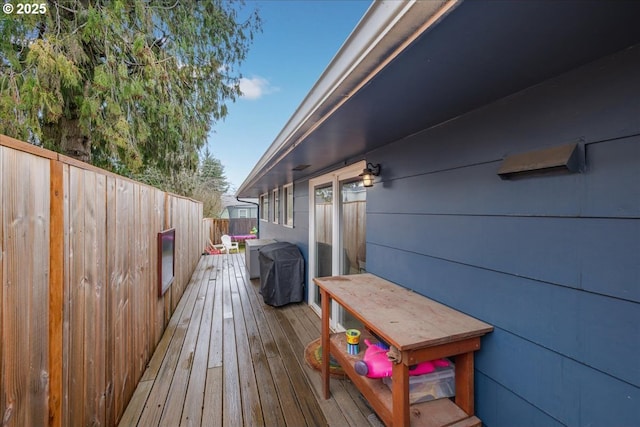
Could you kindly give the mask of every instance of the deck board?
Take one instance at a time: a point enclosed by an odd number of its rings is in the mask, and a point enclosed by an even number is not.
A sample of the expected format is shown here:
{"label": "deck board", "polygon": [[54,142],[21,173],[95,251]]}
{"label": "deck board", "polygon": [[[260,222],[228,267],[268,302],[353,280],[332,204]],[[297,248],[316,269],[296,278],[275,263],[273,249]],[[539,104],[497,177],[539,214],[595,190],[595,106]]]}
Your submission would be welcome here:
{"label": "deck board", "polygon": [[247,280],[243,253],[202,257],[168,326],[119,425],[124,426],[291,426],[371,426],[367,418],[372,413],[350,381],[331,381],[332,397],[327,400],[322,399],[320,374],[305,363],[304,354],[305,345],[320,336],[320,318],[304,303],[275,308],[264,304],[259,293],[259,282]]}

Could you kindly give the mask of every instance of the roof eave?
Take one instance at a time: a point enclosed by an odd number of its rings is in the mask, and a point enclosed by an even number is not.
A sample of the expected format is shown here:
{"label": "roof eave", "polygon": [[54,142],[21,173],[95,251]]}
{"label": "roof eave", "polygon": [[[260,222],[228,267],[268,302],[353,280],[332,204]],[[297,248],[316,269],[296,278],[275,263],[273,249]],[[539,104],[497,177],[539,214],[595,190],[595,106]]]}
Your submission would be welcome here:
{"label": "roof eave", "polygon": [[258,197],[251,189],[260,178],[281,161],[287,154],[304,141],[309,134],[329,117],[347,100],[363,86],[414,39],[441,20],[444,16],[456,7],[463,0],[419,1],[414,0],[409,2],[386,1],[373,2],[363,17],[334,57],[313,87],[236,192],[237,197]]}

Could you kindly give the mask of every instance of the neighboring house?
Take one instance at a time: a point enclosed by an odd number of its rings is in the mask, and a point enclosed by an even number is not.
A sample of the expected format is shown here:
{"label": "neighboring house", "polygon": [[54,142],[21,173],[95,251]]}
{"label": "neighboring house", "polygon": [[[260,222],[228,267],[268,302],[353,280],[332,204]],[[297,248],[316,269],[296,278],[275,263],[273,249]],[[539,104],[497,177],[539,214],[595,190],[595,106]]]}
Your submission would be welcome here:
{"label": "neighboring house", "polygon": [[250,199],[247,201],[238,201],[234,196],[226,195],[222,195],[222,204],[223,208],[220,214],[220,218],[226,219],[247,218],[257,219],[257,209],[258,211],[257,199]]}
{"label": "neighboring house", "polygon": [[[494,325],[496,330],[482,339],[482,348],[476,355],[475,394],[477,414],[487,426],[640,426],[640,24],[640,1],[486,1],[426,2],[375,2],[238,191],[240,197],[261,197],[261,237],[296,242],[307,259],[308,303],[317,309],[319,298],[311,277],[368,271]],[[382,166],[373,186],[363,193],[359,176],[367,163]]]}
{"label": "neighboring house", "polygon": [[249,235],[252,229],[257,226],[257,218],[258,210],[257,199],[249,199],[246,201],[238,201],[234,196],[228,195],[222,195],[222,204],[223,208],[220,214],[220,218],[225,219],[229,219],[229,234],[233,236],[242,236]]}

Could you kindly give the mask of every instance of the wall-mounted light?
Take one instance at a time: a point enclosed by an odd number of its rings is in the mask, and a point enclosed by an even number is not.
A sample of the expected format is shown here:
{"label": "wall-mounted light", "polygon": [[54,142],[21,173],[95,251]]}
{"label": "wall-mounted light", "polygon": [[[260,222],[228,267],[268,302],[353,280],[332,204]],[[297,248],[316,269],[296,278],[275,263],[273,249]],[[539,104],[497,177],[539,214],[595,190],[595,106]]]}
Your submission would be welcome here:
{"label": "wall-mounted light", "polygon": [[503,179],[515,179],[525,177],[545,174],[572,173],[580,172],[582,168],[582,160],[583,156],[581,153],[580,144],[576,142],[512,155],[505,157],[497,174]]}
{"label": "wall-mounted light", "polygon": [[372,187],[373,185],[374,176],[379,176],[381,168],[380,164],[373,165],[372,163],[367,163],[366,167],[363,171],[359,176],[362,177],[364,187]]}

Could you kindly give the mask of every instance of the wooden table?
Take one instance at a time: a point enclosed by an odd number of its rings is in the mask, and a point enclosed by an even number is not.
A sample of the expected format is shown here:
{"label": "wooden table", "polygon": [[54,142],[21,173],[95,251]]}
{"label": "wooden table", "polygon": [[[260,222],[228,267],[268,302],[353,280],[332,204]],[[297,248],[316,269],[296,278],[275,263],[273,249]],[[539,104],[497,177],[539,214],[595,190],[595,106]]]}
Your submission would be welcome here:
{"label": "wooden table", "polygon": [[[369,273],[355,275],[314,278],[314,282],[319,286],[321,294],[322,324],[322,348],[330,351],[382,420],[388,426],[478,426],[482,423],[474,415],[474,351],[480,350],[480,337],[493,330],[492,326]],[[366,328],[397,349],[401,356],[401,362],[393,365],[391,390],[379,380],[368,378],[355,373],[354,362],[362,358],[363,352],[356,356],[349,355],[346,350],[346,339],[344,333],[330,335],[329,319],[331,300],[334,300],[362,322]],[[440,399],[409,406],[409,366],[421,362],[444,357],[455,357],[455,376],[456,390],[455,403],[449,399]],[[322,372],[323,388],[325,399],[330,397],[329,378],[329,357],[322,357]]]}

